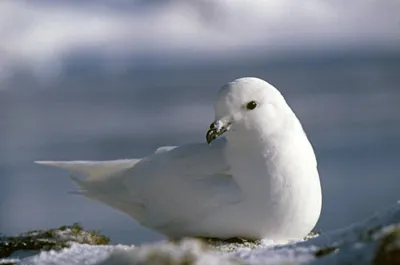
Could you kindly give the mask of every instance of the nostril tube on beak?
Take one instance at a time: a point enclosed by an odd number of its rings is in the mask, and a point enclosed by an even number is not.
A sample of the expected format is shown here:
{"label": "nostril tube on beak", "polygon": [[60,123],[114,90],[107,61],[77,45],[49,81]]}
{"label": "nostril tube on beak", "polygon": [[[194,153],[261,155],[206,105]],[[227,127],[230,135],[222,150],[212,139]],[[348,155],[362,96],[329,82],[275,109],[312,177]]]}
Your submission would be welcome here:
{"label": "nostril tube on beak", "polygon": [[216,121],[210,124],[209,129],[207,132],[206,137],[207,143],[209,144],[217,138],[217,137],[225,132],[230,129],[231,122],[225,122],[220,120],[216,120]]}

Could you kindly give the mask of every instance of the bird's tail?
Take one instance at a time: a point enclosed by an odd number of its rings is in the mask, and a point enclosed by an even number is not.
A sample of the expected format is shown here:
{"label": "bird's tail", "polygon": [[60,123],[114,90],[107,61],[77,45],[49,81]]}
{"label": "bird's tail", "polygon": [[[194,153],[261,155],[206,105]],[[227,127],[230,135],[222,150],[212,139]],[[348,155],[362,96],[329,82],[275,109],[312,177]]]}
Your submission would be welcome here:
{"label": "bird's tail", "polygon": [[48,166],[56,167],[68,170],[72,173],[79,174],[86,176],[88,181],[95,180],[104,180],[112,177],[116,175],[116,173],[126,170],[134,166],[141,159],[124,159],[122,160],[100,161],[35,161],[35,163]]}
{"label": "bird's tail", "polygon": [[[139,197],[135,195],[135,193],[127,189],[119,177],[123,171],[127,170],[133,167],[141,159],[123,159],[125,160],[102,161],[35,161],[35,163],[43,165],[56,167],[68,170],[71,173],[70,178],[79,186],[80,190],[71,193],[83,195],[89,198],[103,203],[127,214],[131,216],[140,222],[141,218],[143,215],[143,208]],[[86,179],[80,179],[73,174],[85,175]]]}

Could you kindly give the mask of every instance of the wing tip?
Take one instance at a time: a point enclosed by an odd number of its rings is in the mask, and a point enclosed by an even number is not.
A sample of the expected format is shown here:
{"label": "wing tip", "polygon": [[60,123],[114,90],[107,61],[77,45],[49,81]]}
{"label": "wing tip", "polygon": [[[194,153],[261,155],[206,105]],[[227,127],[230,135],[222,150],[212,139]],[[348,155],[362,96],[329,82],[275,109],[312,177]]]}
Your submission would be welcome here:
{"label": "wing tip", "polygon": [[45,165],[50,163],[52,161],[34,161],[35,164],[41,164]]}
{"label": "wing tip", "polygon": [[70,169],[66,167],[70,164],[68,162],[64,161],[34,161],[35,165],[36,164],[47,166],[63,168],[68,169]]}
{"label": "wing tip", "polygon": [[53,161],[34,161],[35,164],[46,165],[53,165],[57,162]]}

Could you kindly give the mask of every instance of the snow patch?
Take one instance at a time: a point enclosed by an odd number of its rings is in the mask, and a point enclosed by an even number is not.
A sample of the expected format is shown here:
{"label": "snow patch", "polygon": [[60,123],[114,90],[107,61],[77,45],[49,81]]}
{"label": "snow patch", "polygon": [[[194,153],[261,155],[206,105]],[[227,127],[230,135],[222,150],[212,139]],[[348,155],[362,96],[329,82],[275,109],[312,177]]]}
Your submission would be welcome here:
{"label": "snow patch", "polygon": [[[44,251],[36,255],[18,260],[14,259],[4,259],[0,262],[15,262],[27,265],[48,265],[52,264],[65,265],[84,264],[88,265],[161,264],[195,264],[199,265],[228,264],[248,264],[252,265],[265,264],[277,265],[286,264],[310,264],[314,265],[345,264],[371,264],[372,260],[375,264],[383,264],[398,254],[400,238],[400,203],[364,221],[336,231],[312,238],[306,241],[283,245],[270,245],[269,240],[265,245],[263,240],[255,249],[244,248],[236,244],[221,247],[221,243],[211,250],[204,242],[197,240],[184,240],[179,243],[161,242],[156,244],[139,246],[110,245],[106,246],[96,246],[74,243],[68,248],[58,251]],[[226,252],[225,247],[233,252]]]}

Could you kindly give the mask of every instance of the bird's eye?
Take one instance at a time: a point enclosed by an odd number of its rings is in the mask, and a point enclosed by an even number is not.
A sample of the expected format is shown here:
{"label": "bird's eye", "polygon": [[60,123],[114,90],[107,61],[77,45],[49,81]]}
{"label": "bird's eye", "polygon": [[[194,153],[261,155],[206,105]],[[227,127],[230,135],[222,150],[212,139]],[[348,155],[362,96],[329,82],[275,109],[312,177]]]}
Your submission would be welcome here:
{"label": "bird's eye", "polygon": [[257,104],[255,101],[249,101],[251,102],[247,103],[246,107],[248,110],[252,110],[256,108]]}

